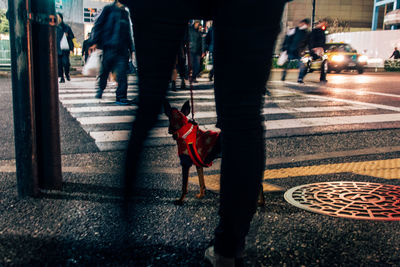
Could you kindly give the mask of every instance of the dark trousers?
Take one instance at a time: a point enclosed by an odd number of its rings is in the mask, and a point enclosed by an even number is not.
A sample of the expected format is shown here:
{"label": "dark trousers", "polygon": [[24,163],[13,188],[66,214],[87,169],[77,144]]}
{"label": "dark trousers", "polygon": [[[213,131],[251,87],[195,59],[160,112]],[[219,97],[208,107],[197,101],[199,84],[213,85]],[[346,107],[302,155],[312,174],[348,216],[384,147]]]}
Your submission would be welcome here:
{"label": "dark trousers", "polygon": [[[215,232],[215,251],[223,256],[232,257],[240,257],[244,249],[245,239],[253,216],[256,210],[256,204],[265,166],[265,147],[263,117],[260,112],[264,102],[264,90],[271,65],[271,59],[276,37],[280,30],[281,16],[285,1],[281,0],[268,1],[262,0],[209,1],[200,7],[197,1],[191,0],[186,1],[174,0],[169,1],[159,0],[151,1],[134,0],[127,2],[128,7],[132,10],[139,79],[139,103],[127,151],[125,175],[126,194],[129,194],[137,176],[138,166],[144,140],[156,122],[166,95],[168,85],[175,62],[177,53],[189,19],[195,18],[214,19],[215,33],[214,67],[215,75],[215,95],[218,123],[222,131],[222,156],[220,202],[219,212],[220,220]],[[240,75],[231,75],[236,72],[240,67]],[[197,7],[206,9],[200,11]]]}
{"label": "dark trousers", "polygon": [[126,49],[126,53],[122,53],[118,51],[111,49],[103,49],[102,64],[98,78],[98,82],[97,87],[98,93],[102,93],[105,89],[107,85],[107,82],[110,72],[115,72],[116,74],[118,86],[116,92],[116,99],[118,100],[122,99],[127,98],[127,86],[128,88],[127,79],[127,73],[129,58],[128,52]]}
{"label": "dark trousers", "polygon": [[184,53],[179,53],[177,57],[177,62],[176,67],[180,77],[183,80],[188,78],[186,60],[186,56],[182,54]]}
{"label": "dark trousers", "polygon": [[70,70],[70,61],[69,57],[70,55],[70,51],[62,51],[62,52],[61,56],[59,53],[58,58],[58,75],[60,78],[64,78],[64,72],[66,76],[69,76]]}
{"label": "dark trousers", "polygon": [[[209,76],[210,80],[213,79],[214,75],[214,68],[212,68],[209,73]],[[213,65],[213,56],[214,58],[213,52],[210,52],[209,54],[210,60],[212,63]]]}
{"label": "dark trousers", "polygon": [[191,78],[194,79],[199,75],[201,70],[200,71],[201,65],[201,54],[196,53],[192,52],[190,53],[191,55],[190,57],[192,69],[192,74]]}

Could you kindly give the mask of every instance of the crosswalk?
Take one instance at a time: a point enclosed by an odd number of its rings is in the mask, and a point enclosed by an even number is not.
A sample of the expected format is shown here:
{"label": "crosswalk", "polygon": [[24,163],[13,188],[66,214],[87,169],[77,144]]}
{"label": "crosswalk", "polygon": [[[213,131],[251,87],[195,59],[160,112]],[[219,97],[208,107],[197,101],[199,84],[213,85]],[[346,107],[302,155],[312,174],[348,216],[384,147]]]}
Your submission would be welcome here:
{"label": "crosswalk", "polygon": [[[284,85],[272,82],[270,88],[271,96],[266,98],[262,112],[265,118],[265,126],[267,130],[267,137],[274,137],[335,132],[363,129],[386,128],[400,124],[400,109],[395,107],[360,102],[319,95],[308,95],[292,89]],[[115,86],[109,86],[103,94],[103,99],[95,99],[95,82],[93,78],[75,78],[70,82],[59,85],[59,98],[61,103],[95,142],[100,151],[120,150],[125,149],[130,135],[130,128],[135,116],[136,106],[119,106],[115,104]],[[194,93],[195,109],[195,118],[202,128],[208,130],[219,130],[215,127],[216,117],[213,88],[211,84],[205,80],[201,80],[200,85],[203,89],[195,89]],[[166,116],[161,114],[155,128],[151,131],[148,141],[148,145],[174,145],[175,142],[168,133],[168,120]],[[179,90],[175,92],[169,92],[168,99],[173,107],[181,107],[184,102],[190,99],[190,90]],[[138,95],[137,80],[133,75],[129,81],[128,97],[133,98]]]}

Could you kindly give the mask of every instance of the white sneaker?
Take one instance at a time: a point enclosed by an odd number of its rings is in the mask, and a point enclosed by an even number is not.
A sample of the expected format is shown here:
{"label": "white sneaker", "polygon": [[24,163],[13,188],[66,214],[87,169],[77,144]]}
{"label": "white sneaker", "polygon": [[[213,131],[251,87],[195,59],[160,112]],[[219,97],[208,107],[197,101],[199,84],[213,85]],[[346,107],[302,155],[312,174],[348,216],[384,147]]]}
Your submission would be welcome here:
{"label": "white sneaker", "polygon": [[215,253],[214,248],[214,246],[210,246],[212,247],[207,248],[203,257],[213,265],[213,267],[234,267],[235,265],[235,259],[233,258],[228,258]]}

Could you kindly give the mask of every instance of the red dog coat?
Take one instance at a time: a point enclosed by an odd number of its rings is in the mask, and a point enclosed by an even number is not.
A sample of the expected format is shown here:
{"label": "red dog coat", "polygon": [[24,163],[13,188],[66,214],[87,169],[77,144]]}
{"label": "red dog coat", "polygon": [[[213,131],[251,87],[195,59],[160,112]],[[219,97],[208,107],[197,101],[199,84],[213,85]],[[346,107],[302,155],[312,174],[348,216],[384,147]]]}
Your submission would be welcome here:
{"label": "red dog coat", "polygon": [[[208,163],[203,162],[207,156],[212,150],[217,141],[220,132],[208,131],[204,131],[200,129],[196,123],[189,122],[186,116],[182,114],[174,114],[172,115],[176,118],[180,117],[183,126],[173,134],[176,136],[178,147],[178,155],[188,154],[192,160],[195,165],[199,167],[208,167],[212,165],[212,162]],[[177,110],[173,110],[172,114],[173,113],[177,112],[182,113]]]}

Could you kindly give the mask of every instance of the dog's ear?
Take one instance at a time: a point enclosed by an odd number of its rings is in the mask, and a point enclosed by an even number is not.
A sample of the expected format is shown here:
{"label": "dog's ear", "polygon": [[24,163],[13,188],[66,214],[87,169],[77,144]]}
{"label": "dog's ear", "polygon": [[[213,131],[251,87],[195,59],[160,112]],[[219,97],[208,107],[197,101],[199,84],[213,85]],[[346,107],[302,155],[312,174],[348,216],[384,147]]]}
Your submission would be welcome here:
{"label": "dog's ear", "polygon": [[165,115],[169,118],[171,115],[171,111],[172,109],[168,101],[166,99],[164,102],[164,111]]}
{"label": "dog's ear", "polygon": [[181,109],[181,112],[186,116],[188,116],[190,112],[190,104],[188,99],[184,104]]}

